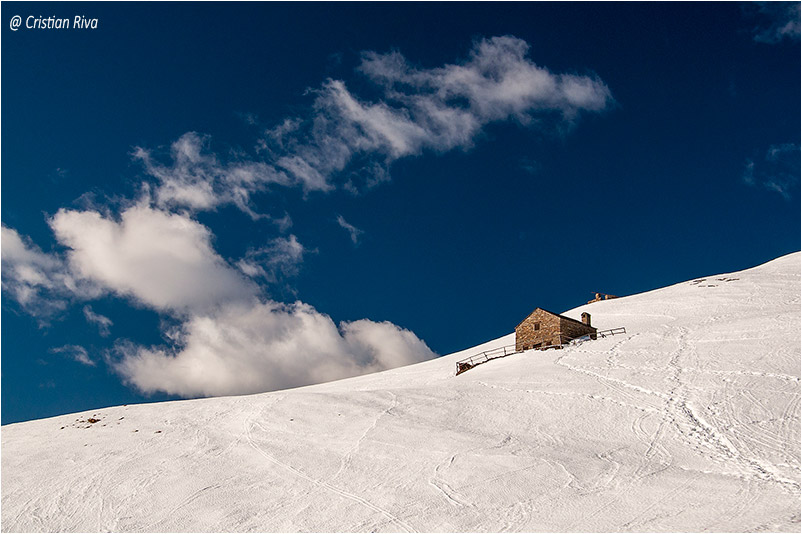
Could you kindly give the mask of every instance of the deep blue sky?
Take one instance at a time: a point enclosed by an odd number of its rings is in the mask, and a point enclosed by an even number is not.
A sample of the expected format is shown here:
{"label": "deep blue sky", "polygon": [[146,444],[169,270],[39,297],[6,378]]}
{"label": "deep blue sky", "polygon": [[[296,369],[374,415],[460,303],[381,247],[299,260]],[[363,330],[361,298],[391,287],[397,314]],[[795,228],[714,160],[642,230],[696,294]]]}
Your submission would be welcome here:
{"label": "deep blue sky", "polygon": [[[254,147],[265,129],[309,112],[314,92],[328,78],[340,80],[366,100],[377,99],[375,87],[356,71],[362,51],[398,52],[421,70],[465,61],[475,41],[496,36],[513,36],[529,44],[528,60],[555,73],[571,73],[601,79],[615,99],[603,112],[582,113],[571,127],[523,125],[514,120],[498,120],[483,128],[469,147],[402,157],[390,165],[391,180],[355,196],[342,188],[325,194],[288,187],[253,195],[252,206],[261,212],[292,216],[291,233],[309,250],[297,272],[268,290],[274,300],[306,302],[338,322],[365,318],[392,322],[412,331],[442,355],[509,333],[535,306],[562,311],[586,302],[596,290],[625,296],[703,275],[747,268],[800,249],[800,37],[762,38],[772,21],[755,6],[730,3],[491,3],[402,4],[2,3],[2,222],[48,253],[65,254],[47,222],[60,208],[85,209],[88,192],[97,206],[136,196],[146,172],[131,156],[135,146],[162,151],[187,131],[211,135],[211,150],[225,155],[236,149],[258,159]],[[163,344],[163,314],[112,292],[93,300],[73,299],[65,310],[44,318],[30,314],[5,290],[2,303],[2,424],[104,406],[178,397],[158,393],[148,396],[122,383],[103,358],[116,343]],[[192,215],[213,232],[215,251],[231,262],[281,233],[273,223],[252,220],[230,205]],[[98,18],[95,30],[9,30],[9,20],[16,14]],[[85,305],[114,321],[107,338],[86,321],[82,310]],[[86,366],[51,349],[72,345],[84,347],[96,366]],[[337,214],[364,232],[356,247],[336,221]]]}

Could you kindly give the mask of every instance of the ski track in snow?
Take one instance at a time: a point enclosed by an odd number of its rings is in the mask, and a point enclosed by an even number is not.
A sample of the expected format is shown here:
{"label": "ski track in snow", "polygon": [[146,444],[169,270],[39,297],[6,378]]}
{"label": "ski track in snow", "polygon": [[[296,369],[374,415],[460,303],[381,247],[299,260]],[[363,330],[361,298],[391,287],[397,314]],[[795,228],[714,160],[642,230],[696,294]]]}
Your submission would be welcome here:
{"label": "ski track in snow", "polygon": [[[798,481],[786,478],[776,473],[772,466],[760,459],[746,456],[726,437],[716,428],[710,424],[688,404],[687,385],[680,377],[688,370],[679,365],[680,358],[688,351],[687,328],[679,327],[675,335],[665,335],[666,339],[674,339],[678,347],[669,355],[668,366],[670,373],[669,381],[675,385],[666,393],[648,389],[636,384],[610,377],[589,369],[569,364],[563,361],[565,356],[561,355],[554,362],[572,371],[588,374],[596,378],[606,386],[627,399],[634,400],[630,391],[656,396],[666,400],[665,417],[669,418],[681,435],[685,437],[702,452],[706,448],[714,450],[714,458],[720,461],[721,457],[733,460],[756,476],[786,485],[798,491],[800,486]],[[767,448],[776,448],[787,440],[770,435],[766,436],[752,436],[766,444],[766,439],[773,440],[776,445],[769,444]],[[799,404],[800,397],[797,393],[793,400],[788,403],[781,419],[785,420],[793,408]],[[769,373],[751,373],[757,376],[777,378],[799,382],[799,378]],[[609,350],[613,355],[624,341],[620,341]],[[649,442],[649,451],[655,450],[656,439]],[[618,367],[613,358],[608,358],[609,367]],[[748,425],[739,425],[738,429],[749,429]],[[731,395],[725,395],[729,400],[731,409]],[[656,436],[663,427],[664,419]],[[632,371],[639,368],[627,367]],[[747,395],[755,396],[747,391]]]}
{"label": "ski track in snow", "polygon": [[[395,516],[387,510],[380,507],[357,495],[344,490],[326,481],[318,479],[306,474],[301,470],[291,465],[281,461],[261,447],[253,436],[253,429],[258,428],[263,432],[269,432],[256,421],[250,420],[245,422],[245,433],[250,446],[269,461],[288,471],[294,475],[318,487],[324,488],[333,493],[362,505],[372,511],[378,513],[399,526],[406,532],[419,532],[406,522]],[[380,415],[358,440],[353,449],[349,451],[348,456],[354,452],[368,433],[376,427]],[[382,414],[388,413],[394,407],[398,405],[394,395],[394,402],[393,407],[387,409]],[[341,468],[332,479],[336,478],[342,470],[342,464]]]}
{"label": "ski track in snow", "polygon": [[800,531],[800,253],[739,273],[705,277],[639,295],[582,306],[565,314],[574,318],[587,309],[600,329],[625,326],[628,333],[553,351],[532,351],[484,364],[455,378],[454,362],[472,353],[512,343],[511,336],[423,364],[317,386],[260,395],[111,408],[6,426],[2,430],[2,531],[394,531],[779,531]]}
{"label": "ski track in snow", "polygon": [[459,508],[468,506],[472,506],[472,504],[466,501],[462,495],[451,487],[439,476],[440,470],[449,467],[453,464],[456,455],[452,455],[445,461],[435,466],[433,475],[429,480],[429,484],[442,494],[448,503]]}

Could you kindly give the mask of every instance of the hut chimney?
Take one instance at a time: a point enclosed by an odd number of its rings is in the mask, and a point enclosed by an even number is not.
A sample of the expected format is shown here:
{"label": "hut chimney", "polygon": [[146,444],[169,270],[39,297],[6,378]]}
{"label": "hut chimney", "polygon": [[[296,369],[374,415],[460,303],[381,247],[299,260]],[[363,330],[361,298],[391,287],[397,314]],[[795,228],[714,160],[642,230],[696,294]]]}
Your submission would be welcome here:
{"label": "hut chimney", "polygon": [[591,317],[589,313],[585,312],[584,311],[581,315],[581,319],[582,323],[588,326],[591,326]]}

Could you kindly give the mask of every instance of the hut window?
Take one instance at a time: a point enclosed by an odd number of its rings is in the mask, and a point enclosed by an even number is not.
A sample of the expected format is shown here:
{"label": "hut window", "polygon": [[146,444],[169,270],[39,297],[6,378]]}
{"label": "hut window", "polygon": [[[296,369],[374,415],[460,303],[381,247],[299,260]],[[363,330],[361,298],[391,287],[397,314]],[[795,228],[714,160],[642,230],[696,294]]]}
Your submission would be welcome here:
{"label": "hut window", "polygon": [[540,330],[540,326],[541,326],[539,322],[537,322],[533,324],[533,330],[536,331]]}

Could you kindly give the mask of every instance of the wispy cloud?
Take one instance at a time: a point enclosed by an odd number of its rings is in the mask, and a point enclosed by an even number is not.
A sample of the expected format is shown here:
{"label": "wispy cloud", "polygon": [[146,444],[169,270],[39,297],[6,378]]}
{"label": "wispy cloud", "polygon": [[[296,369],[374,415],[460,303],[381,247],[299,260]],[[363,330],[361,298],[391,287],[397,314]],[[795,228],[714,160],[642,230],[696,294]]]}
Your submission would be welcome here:
{"label": "wispy cloud", "polygon": [[608,88],[599,78],[569,74],[555,74],[527,59],[529,46],[525,41],[509,36],[478,40],[465,61],[430,69],[415,68],[400,52],[381,53],[364,52],[358,71],[381,90],[381,98],[374,100],[361,98],[349,90],[344,81],[328,79],[318,90],[311,115],[282,124],[280,135],[274,129],[267,133],[264,146],[280,156],[277,165],[299,181],[323,190],[332,188],[336,175],[357,157],[370,159],[382,173],[395,160],[425,151],[442,152],[457,148],[470,149],[483,128],[490,123],[511,120],[528,127],[539,125],[538,117],[573,123],[581,112],[599,112],[610,105],[612,97]]}
{"label": "wispy cloud", "polygon": [[359,244],[360,235],[364,234],[364,231],[354,226],[346,221],[342,215],[337,215],[336,219],[339,226],[346,230],[348,233],[352,242],[355,246]]}
{"label": "wispy cloud", "polygon": [[59,255],[44,252],[37,246],[19,234],[16,230],[3,226],[0,241],[2,245],[2,289],[7,292],[29,313],[38,317],[47,317],[66,308],[69,301],[76,297],[83,298],[96,298],[103,292],[97,285],[86,279],[75,274]]}
{"label": "wispy cloud", "polygon": [[110,335],[110,328],[114,323],[107,317],[97,313],[96,314],[88,304],[83,307],[83,313],[85,318],[88,322],[96,325],[101,336],[106,337]]}
{"label": "wispy cloud", "polygon": [[304,256],[307,251],[293,234],[286,238],[280,237],[273,239],[265,246],[247,251],[246,255],[235,264],[245,274],[252,278],[260,277],[269,283],[275,283],[281,278],[288,277],[296,275]]}
{"label": "wispy cloud", "polygon": [[744,8],[748,17],[756,21],[756,26],[751,30],[755,41],[768,44],[776,44],[784,40],[800,40],[800,2],[781,2],[757,2],[746,4]]}
{"label": "wispy cloud", "polygon": [[782,144],[770,146],[762,159],[747,159],[742,176],[743,182],[751,186],[763,188],[777,193],[789,200],[792,191],[800,186],[800,146],[793,143]]}
{"label": "wispy cloud", "polygon": [[190,131],[182,136],[172,144],[170,151],[171,163],[166,165],[157,162],[152,151],[138,146],[133,153],[134,159],[141,161],[146,172],[158,181],[153,194],[156,205],[162,208],[180,207],[198,211],[214,210],[225,204],[235,205],[254,219],[268,216],[254,212],[249,201],[253,193],[263,191],[273,184],[290,186],[290,180],[285,173],[268,164],[233,155],[228,162],[223,163],[215,153],[209,150],[210,138]]}
{"label": "wispy cloud", "polygon": [[50,349],[50,352],[56,354],[60,354],[84,365],[93,367],[98,364],[88,356],[88,352],[84,347],[76,345],[65,345],[63,346]]}
{"label": "wispy cloud", "polygon": [[520,161],[519,166],[520,168],[529,174],[536,175],[540,173],[542,169],[542,165],[537,161],[529,158],[525,158]]}
{"label": "wispy cloud", "polygon": [[210,138],[190,131],[172,144],[169,164],[159,163],[152,151],[140,147],[133,153],[156,183],[152,194],[159,207],[181,207],[197,211],[212,210],[224,204],[234,204],[254,218],[260,217],[251,206],[251,196],[272,186],[301,187],[305,193],[328,192],[341,188],[357,193],[389,180],[389,168],[394,161],[428,151],[436,153],[471,148],[486,125],[496,122],[512,121],[526,128],[543,128],[546,124],[572,125],[582,112],[600,112],[613,102],[610,90],[598,77],[573,74],[556,74],[528,59],[529,44],[510,35],[476,41],[466,60],[430,69],[415,68],[400,52],[380,53],[372,51],[364,52],[357,72],[371,82],[379,97],[365,98],[353,92],[343,80],[328,79],[311,92],[315,97],[309,109],[298,117],[288,117],[266,131],[256,143],[257,158],[236,154],[224,159],[209,149]]}

